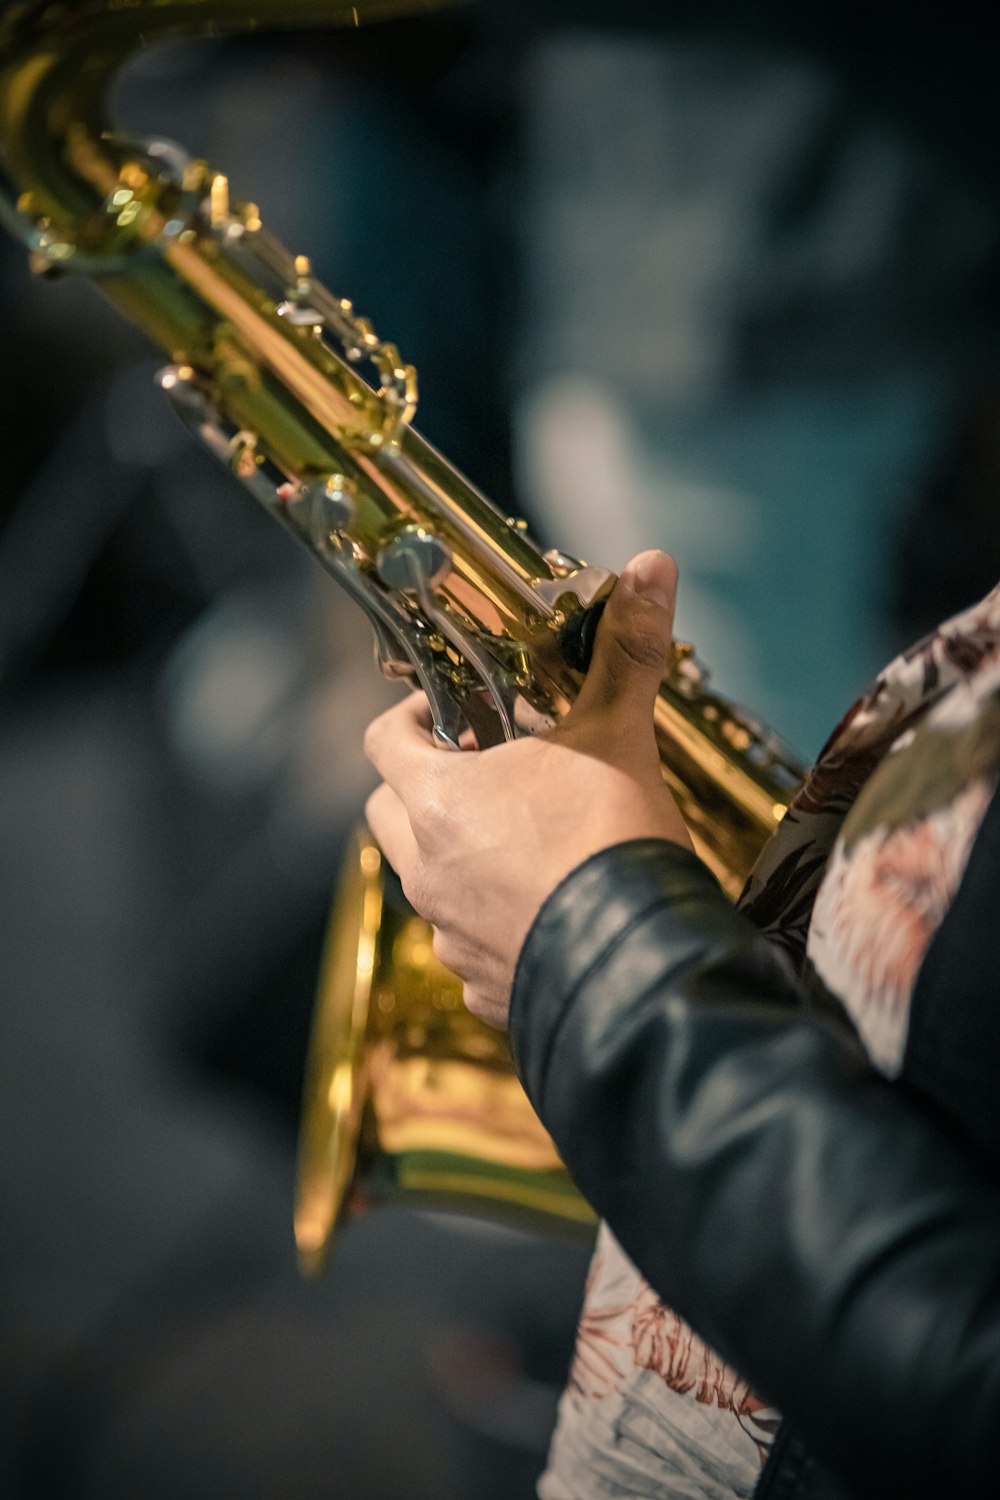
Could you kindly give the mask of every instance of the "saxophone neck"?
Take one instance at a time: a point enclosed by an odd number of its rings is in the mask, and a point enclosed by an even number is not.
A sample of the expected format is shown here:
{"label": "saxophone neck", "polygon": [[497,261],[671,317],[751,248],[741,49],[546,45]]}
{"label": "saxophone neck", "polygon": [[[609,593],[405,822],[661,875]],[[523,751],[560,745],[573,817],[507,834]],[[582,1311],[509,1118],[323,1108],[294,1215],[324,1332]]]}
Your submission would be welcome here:
{"label": "saxophone neck", "polygon": [[154,234],[165,199],[176,195],[178,171],[169,148],[160,147],[149,162],[134,142],[120,140],[107,126],[106,100],[115,75],[135,52],[178,39],[255,32],[264,28],[285,29],[349,26],[437,9],[450,0],[226,0],[78,0],[74,3],[29,0],[8,6],[0,21],[0,211],[9,228],[30,246],[36,271],[81,270],[95,275],[145,248]]}

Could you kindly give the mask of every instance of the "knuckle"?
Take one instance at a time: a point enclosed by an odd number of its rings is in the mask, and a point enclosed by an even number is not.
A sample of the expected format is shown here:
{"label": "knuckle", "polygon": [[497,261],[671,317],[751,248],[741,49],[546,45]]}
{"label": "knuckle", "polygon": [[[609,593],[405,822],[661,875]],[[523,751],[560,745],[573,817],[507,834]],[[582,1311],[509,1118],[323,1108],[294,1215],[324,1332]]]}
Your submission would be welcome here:
{"label": "knuckle", "polygon": [[370,762],[375,762],[381,738],[381,719],[377,718],[368,724],[363,734],[363,750],[366,757]]}
{"label": "knuckle", "polygon": [[665,668],[666,646],[660,635],[653,629],[635,624],[620,632],[616,639],[620,651],[631,665],[646,669],[657,667]]}
{"label": "knuckle", "polygon": [[413,788],[407,809],[414,834],[423,847],[432,847],[437,845],[446,826],[447,804],[432,784],[422,781]]}
{"label": "knuckle", "polygon": [[421,863],[416,862],[407,869],[397,871],[404,896],[414,911],[427,920],[432,922],[435,906],[432,889],[425,869]]}
{"label": "knuckle", "polygon": [[481,1020],[488,1020],[489,1006],[482,994],[470,984],[463,987],[463,1001],[468,1011],[474,1016]]}
{"label": "knuckle", "polygon": [[460,961],[457,947],[448,934],[439,927],[434,927],[432,946],[435,957],[444,967],[453,973],[457,973]]}
{"label": "knuckle", "polygon": [[489,988],[483,990],[467,984],[463,989],[463,997],[465,1005],[469,1012],[492,1029],[504,1029],[505,1021],[505,1008],[501,999],[491,993]]}

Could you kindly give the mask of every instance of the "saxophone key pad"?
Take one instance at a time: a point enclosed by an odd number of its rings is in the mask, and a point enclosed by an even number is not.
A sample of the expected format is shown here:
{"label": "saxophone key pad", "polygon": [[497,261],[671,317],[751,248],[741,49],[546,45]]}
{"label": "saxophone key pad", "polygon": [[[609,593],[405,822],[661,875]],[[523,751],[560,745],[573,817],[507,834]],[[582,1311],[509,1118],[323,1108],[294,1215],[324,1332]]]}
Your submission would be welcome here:
{"label": "saxophone key pad", "polygon": [[450,550],[439,537],[419,527],[409,526],[383,547],[378,554],[377,569],[380,577],[385,585],[404,594],[419,595],[441,583],[451,571],[452,561]]}
{"label": "saxophone key pad", "polygon": [[307,482],[291,483],[281,487],[280,496],[287,507],[300,512],[305,519],[309,535],[318,546],[323,547],[332,534],[346,531],[355,519],[357,507],[357,488],[347,475],[335,473],[326,477]]}

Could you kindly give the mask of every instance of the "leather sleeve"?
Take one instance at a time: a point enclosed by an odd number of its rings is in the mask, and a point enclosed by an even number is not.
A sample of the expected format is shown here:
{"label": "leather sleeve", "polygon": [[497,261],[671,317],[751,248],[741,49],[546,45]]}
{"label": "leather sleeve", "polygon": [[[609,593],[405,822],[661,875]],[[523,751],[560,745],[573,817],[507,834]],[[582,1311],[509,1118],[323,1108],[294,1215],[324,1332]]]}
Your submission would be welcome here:
{"label": "leather sleeve", "polygon": [[522,1082],[577,1182],[655,1290],[787,1417],[814,1456],[861,1494],[902,1496],[1000,1494],[1000,1186],[967,1156],[960,1140],[903,1085],[884,1081],[848,1032],[804,1011],[796,978],[781,954],[730,906],[706,868],[685,849],[653,839],[607,849],[573,872],[541,909],[520,955],[511,1008],[511,1041]]}

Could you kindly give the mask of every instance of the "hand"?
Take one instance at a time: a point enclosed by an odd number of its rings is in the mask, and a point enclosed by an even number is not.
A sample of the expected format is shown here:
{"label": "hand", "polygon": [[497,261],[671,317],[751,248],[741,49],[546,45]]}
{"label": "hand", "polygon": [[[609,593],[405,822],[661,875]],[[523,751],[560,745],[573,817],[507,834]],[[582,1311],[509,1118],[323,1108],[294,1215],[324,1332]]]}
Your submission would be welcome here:
{"label": "hand", "polygon": [[368,825],[397,873],[410,904],[435,926],[435,952],[443,964],[463,980],[467,1007],[491,1025],[505,1027],[516,960],[535,915],[559,882],[590,855],[614,844],[637,837],[659,837],[691,846],[679,809],[663,784],[653,728],[653,705],[671,647],[677,567],[664,553],[646,552],[627,565],[608,602],[597,633],[593,659],[578,698],[562,722],[545,735],[466,753],[448,753],[434,746],[426,697],[416,693],[375,720],[366,732],[365,752],[384,780],[367,803]]}

